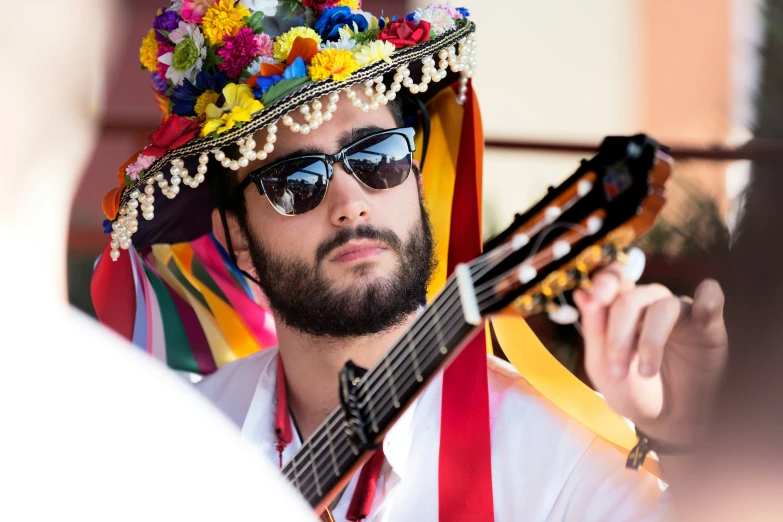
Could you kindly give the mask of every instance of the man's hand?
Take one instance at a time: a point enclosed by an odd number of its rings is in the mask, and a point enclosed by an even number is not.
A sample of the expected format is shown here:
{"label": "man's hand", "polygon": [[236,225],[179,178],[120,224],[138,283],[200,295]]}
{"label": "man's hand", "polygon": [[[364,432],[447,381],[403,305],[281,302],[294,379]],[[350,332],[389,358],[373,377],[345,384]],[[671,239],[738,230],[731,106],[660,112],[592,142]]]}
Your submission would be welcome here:
{"label": "man's hand", "polygon": [[697,289],[693,299],[676,297],[666,288],[660,285],[637,286],[623,275],[623,266],[614,264],[596,274],[589,291],[577,290],[574,299],[581,313],[586,355],[586,369],[596,388],[617,412],[632,421],[649,437],[663,444],[685,446],[695,443],[710,411],[727,358],[727,337],[723,316],[724,295],[717,281],[705,280]]}

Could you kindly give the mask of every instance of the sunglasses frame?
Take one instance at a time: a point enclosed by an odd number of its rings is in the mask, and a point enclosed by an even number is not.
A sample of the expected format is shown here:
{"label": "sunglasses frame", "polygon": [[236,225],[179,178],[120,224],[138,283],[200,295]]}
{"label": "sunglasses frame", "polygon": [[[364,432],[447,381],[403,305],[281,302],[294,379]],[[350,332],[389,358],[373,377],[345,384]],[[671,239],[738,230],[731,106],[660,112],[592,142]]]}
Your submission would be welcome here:
{"label": "sunglasses frame", "polygon": [[[348,145],[336,154],[310,154],[288,157],[260,167],[249,173],[236,189],[235,196],[240,197],[251,183],[255,184],[257,189],[278,213],[287,217],[294,217],[303,215],[316,208],[322,203],[323,199],[313,208],[301,214],[286,214],[276,207],[265,191],[261,180],[265,172],[290,161],[307,159],[320,160],[326,165],[326,186],[324,190],[324,200],[328,190],[329,182],[334,176],[333,164],[341,162],[345,170],[364,186],[371,190],[389,190],[399,186],[377,189],[369,186],[358,177],[351,166],[347,156],[348,151],[367,140],[385,135],[399,135],[405,138],[408,145],[408,153],[411,158],[411,167],[413,163],[413,153],[416,149],[415,142],[415,129],[411,127],[401,127],[392,129],[387,129],[369,134]],[[407,180],[407,175],[403,182]]]}

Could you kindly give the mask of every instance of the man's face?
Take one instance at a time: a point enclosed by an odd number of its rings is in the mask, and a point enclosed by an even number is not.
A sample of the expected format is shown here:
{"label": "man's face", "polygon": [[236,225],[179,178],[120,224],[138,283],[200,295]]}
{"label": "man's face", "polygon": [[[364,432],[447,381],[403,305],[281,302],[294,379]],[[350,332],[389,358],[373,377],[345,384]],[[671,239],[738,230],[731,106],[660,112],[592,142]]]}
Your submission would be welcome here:
{"label": "man's face", "polygon": [[[367,187],[346,171],[341,163],[336,163],[323,201],[313,210],[297,216],[282,216],[252,184],[245,190],[246,218],[242,224],[247,242],[247,252],[237,258],[241,268],[255,273],[278,319],[303,333],[340,337],[365,335],[386,330],[398,324],[417,308],[426,291],[426,285],[432,270],[432,240],[428,220],[421,204],[417,177],[412,172],[402,185],[388,190],[374,190]],[[367,134],[398,126],[388,108],[382,107],[374,112],[364,113],[342,100],[332,120],[308,135],[296,134],[281,125],[273,154],[262,164],[257,163],[239,172],[240,180],[253,170],[283,157],[316,153],[334,154]],[[260,133],[256,140],[263,143]]]}

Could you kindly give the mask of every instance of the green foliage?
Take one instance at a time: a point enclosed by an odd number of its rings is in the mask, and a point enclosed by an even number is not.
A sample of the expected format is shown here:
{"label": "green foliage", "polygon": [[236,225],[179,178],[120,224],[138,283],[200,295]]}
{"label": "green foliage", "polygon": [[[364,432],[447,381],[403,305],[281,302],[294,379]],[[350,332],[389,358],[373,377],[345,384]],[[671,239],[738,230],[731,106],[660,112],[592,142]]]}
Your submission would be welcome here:
{"label": "green foliage", "polygon": [[252,16],[248,17],[244,17],[244,19],[255,34],[260,34],[264,31],[264,27],[260,24],[264,17],[264,13],[261,11],[256,11]]}
{"label": "green foliage", "polygon": [[213,45],[208,47],[207,51],[207,55],[204,61],[202,69],[206,71],[211,74],[216,71],[217,65],[221,64],[224,60],[217,54],[218,49],[218,45]]}
{"label": "green foliage", "polygon": [[311,83],[307,76],[302,76],[304,77],[283,80],[272,86],[264,95],[261,102],[266,106],[272,103],[279,98],[283,96],[305,84]]}
{"label": "green foliage", "polygon": [[377,40],[381,29],[368,29],[370,30],[355,33],[352,38],[359,46],[368,44]]}

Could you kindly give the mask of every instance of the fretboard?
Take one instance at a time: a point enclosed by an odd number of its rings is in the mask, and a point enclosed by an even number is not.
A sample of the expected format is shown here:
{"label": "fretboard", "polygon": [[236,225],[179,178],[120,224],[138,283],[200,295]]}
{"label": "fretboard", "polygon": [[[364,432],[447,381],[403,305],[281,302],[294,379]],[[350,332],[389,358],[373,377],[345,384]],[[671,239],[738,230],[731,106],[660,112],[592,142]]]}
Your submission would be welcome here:
{"label": "fretboard", "polygon": [[[464,317],[457,281],[451,278],[442,291],[411,327],[365,375],[357,386],[357,393],[369,416],[369,434],[376,443],[419,393],[424,385],[444,364],[475,326],[467,323]],[[365,451],[355,446],[345,428],[345,412],[337,407],[310,437],[283,470],[284,476],[294,485],[314,508],[323,501],[354,467]]]}

